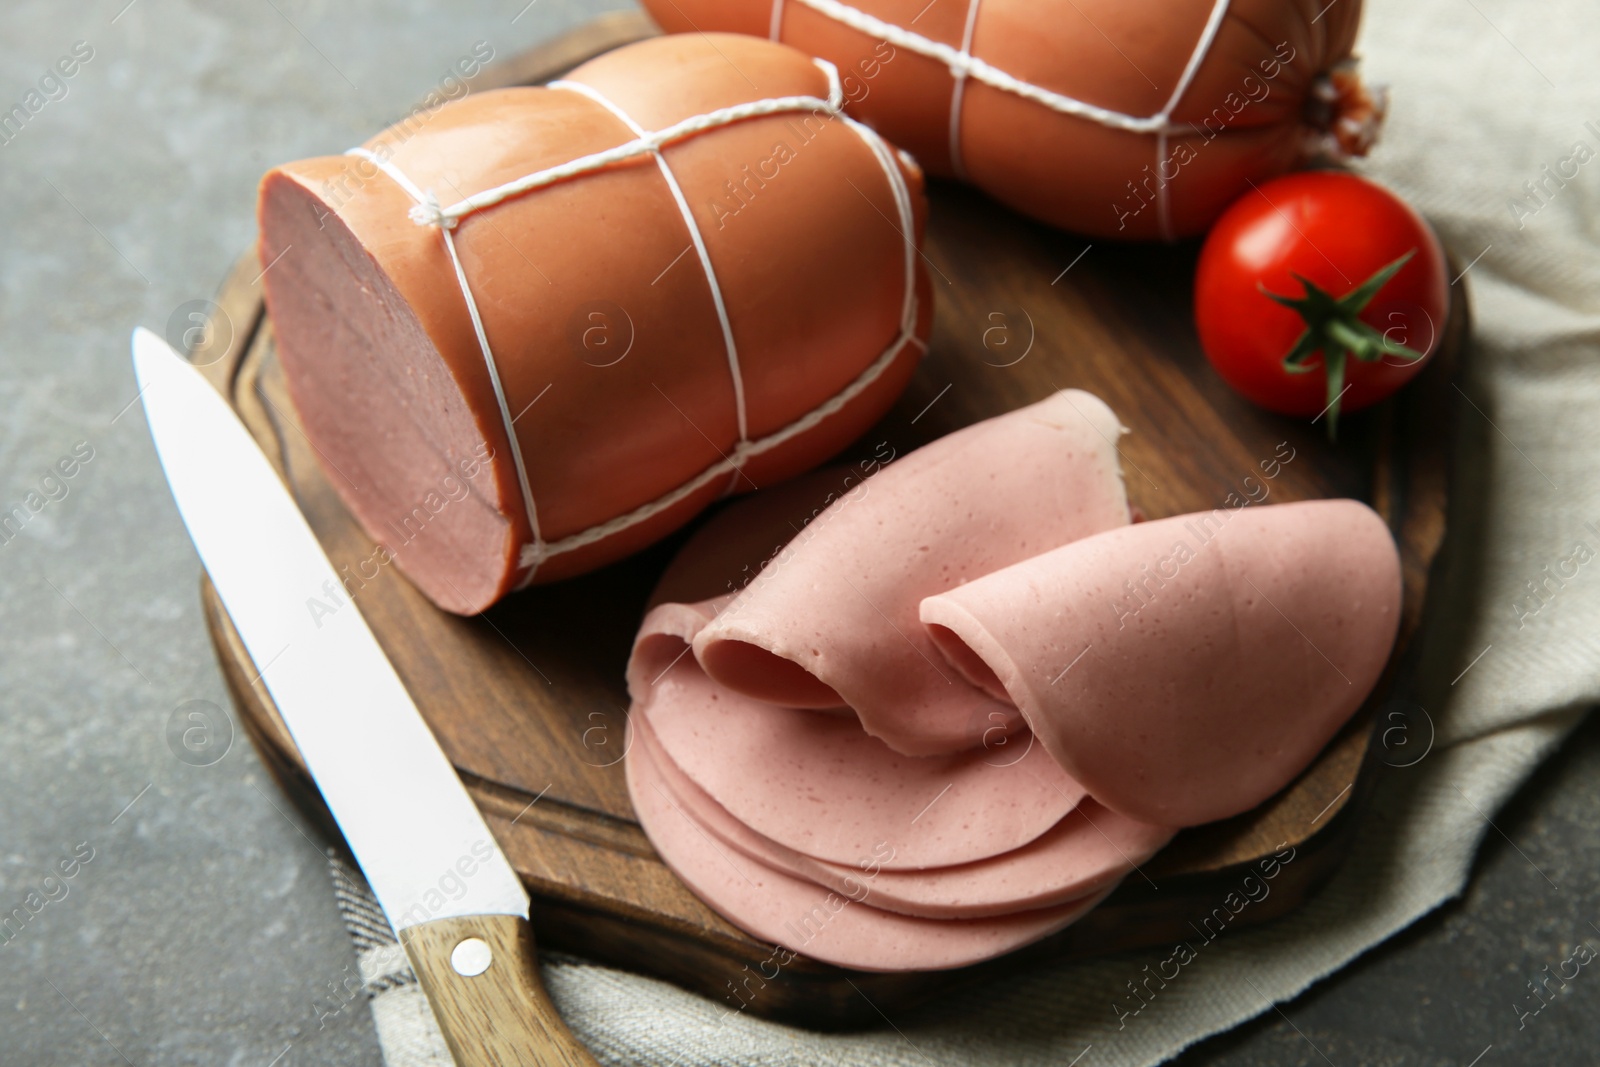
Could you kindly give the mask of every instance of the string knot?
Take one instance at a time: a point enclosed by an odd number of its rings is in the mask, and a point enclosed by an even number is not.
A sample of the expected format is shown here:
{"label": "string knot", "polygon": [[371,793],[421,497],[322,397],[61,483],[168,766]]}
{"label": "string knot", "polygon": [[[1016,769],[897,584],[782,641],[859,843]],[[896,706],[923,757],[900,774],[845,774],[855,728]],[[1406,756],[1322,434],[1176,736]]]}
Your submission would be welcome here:
{"label": "string knot", "polygon": [[522,547],[519,558],[519,568],[537,568],[548,559],[549,555],[547,544],[540,539],[532,543],[526,544]]}
{"label": "string knot", "polygon": [[455,229],[459,220],[446,214],[433,191],[428,190],[423,200],[412,207],[409,212],[409,216],[418,226],[437,226],[451,230]]}

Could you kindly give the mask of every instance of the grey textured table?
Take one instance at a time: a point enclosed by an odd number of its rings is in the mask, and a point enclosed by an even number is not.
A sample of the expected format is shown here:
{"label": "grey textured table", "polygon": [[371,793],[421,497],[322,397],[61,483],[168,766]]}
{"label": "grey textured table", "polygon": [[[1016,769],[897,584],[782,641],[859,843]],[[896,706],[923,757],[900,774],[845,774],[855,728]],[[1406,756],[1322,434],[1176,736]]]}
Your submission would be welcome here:
{"label": "grey textured table", "polygon": [[[483,41],[502,57],[614,5],[606,2],[238,0],[230,5],[118,0],[72,4],[9,3],[0,36],[0,112],[38,90],[43,104],[18,133],[0,133],[0,505],[43,501],[16,535],[0,534],[0,914],[33,900],[43,905],[0,944],[0,1065],[378,1064],[371,1022],[360,1001],[331,1014],[328,999],[354,969],[326,879],[321,841],[287,808],[241,736],[211,761],[177,759],[168,731],[191,711],[227,704],[197,607],[197,566],[149,446],[125,351],[130,327],[182,325],[252,236],[255,180],[270,162],[341,149],[386,123]],[[1469,895],[1295,1002],[1183,1056],[1184,1064],[1468,1064],[1491,1044],[1493,1063],[1594,1063],[1600,980],[1587,969],[1520,1029],[1518,1012],[1532,1005],[1525,983],[1557,968],[1580,939],[1600,936],[1600,724],[1590,723],[1499,819]],[[63,56],[72,77],[41,80]],[[46,476],[64,459],[73,476]]]}

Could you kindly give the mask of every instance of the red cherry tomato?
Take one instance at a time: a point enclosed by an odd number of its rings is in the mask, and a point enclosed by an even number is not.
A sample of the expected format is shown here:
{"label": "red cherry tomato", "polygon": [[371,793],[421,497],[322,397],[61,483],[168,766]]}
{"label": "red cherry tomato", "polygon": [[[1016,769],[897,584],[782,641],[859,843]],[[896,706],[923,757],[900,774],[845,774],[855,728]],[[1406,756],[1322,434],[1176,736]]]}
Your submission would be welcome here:
{"label": "red cherry tomato", "polygon": [[1327,412],[1331,432],[1340,412],[1354,412],[1392,394],[1420,371],[1437,347],[1448,313],[1449,289],[1444,253],[1428,224],[1396,195],[1374,183],[1348,172],[1312,171],[1280,177],[1246,193],[1217,220],[1206,240],[1198,263],[1195,296],[1196,323],[1203,350],[1218,373],[1243,396],[1270,410],[1308,418]]}

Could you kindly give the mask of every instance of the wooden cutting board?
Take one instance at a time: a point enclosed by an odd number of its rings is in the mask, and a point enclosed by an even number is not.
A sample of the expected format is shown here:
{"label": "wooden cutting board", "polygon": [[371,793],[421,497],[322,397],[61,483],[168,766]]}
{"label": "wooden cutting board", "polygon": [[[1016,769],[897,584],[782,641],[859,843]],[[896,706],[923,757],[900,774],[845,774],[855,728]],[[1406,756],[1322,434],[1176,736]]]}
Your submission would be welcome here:
{"label": "wooden cutting board", "polygon": [[[1039,399],[1060,386],[1088,389],[1104,398],[1133,432],[1120,443],[1130,498],[1150,518],[1256,502],[1344,496],[1367,500],[1388,520],[1401,548],[1406,593],[1397,652],[1370,703],[1289,788],[1253,812],[1182,833],[1084,920],[1055,936],[999,960],[952,972],[883,975],[851,972],[800,958],[766,983],[744,1010],[821,1029],[860,1026],[932,993],[1036,963],[1192,938],[1264,856],[1291,847],[1266,899],[1232,916],[1229,929],[1264,923],[1299,905],[1339,867],[1383,756],[1373,721],[1393,733],[1389,710],[1406,690],[1432,563],[1444,535],[1451,387],[1468,335],[1465,293],[1458,286],[1439,355],[1398,398],[1344,422],[1337,447],[1315,426],[1261,412],[1232,393],[1204,362],[1191,325],[1190,287],[1197,248],[1095,245],[1023,220],[963,187],[934,183],[927,246],[937,310],[931,350],[896,408],[841,459],[866,458],[884,441],[900,455],[954,429]],[[647,595],[682,536],[597,574],[516,595],[477,618],[456,618],[433,607],[390,566],[359,588],[356,600],[531,893],[539,943],[673,981],[737,1008],[730,983],[757,969],[773,952],[712,913],[660,862],[633,816],[621,767],[627,706],[623,667]],[[286,396],[253,253],[241,259],[216,300],[228,323],[193,353],[283,473],[336,567],[369,559],[375,549],[330,488]],[[286,791],[337,840],[339,836],[214,592],[202,589],[212,637],[243,723]],[[641,14],[603,17],[533,51],[492,64],[474,87],[543,81],[597,53],[656,31]]]}

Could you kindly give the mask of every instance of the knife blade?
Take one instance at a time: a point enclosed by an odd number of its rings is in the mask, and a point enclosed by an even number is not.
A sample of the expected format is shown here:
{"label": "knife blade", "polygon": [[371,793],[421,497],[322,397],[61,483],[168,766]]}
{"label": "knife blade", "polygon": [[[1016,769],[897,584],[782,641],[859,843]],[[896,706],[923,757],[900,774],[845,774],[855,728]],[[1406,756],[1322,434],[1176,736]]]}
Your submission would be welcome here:
{"label": "knife blade", "polygon": [[[133,364],[150,431],[180,514],[214,587],[334,818],[405,949],[459,1066],[594,1063],[558,1018],[537,977],[524,888],[278,474],[226,401],[190,363],[149,330],[133,333]],[[335,593],[336,610],[328,613],[325,598]]]}

